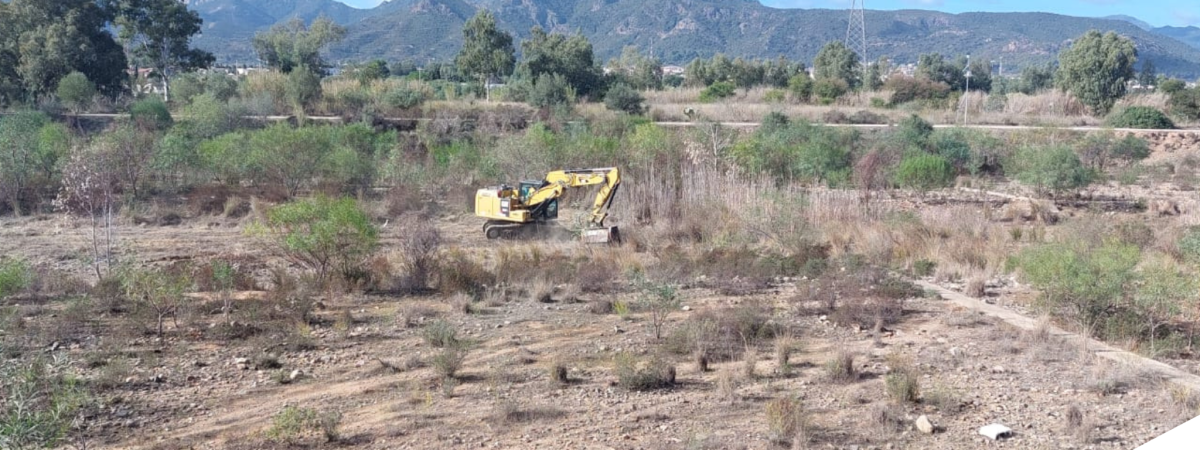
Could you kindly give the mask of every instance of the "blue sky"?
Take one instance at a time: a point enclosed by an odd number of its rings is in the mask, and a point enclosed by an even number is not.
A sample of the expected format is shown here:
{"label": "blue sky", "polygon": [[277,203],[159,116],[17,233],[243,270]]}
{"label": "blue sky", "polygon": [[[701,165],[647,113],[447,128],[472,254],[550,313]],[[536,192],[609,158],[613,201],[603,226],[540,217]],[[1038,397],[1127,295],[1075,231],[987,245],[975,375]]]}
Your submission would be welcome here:
{"label": "blue sky", "polygon": [[[868,9],[894,10],[901,9],[928,9],[954,13],[983,11],[990,12],[1049,12],[1075,16],[1096,17],[1121,14],[1134,16],[1155,26],[1200,26],[1200,1],[1192,0],[1043,0],[863,0]],[[850,0],[760,0],[763,4],[774,7],[795,8],[829,8],[836,9],[849,7]],[[349,5],[360,8],[368,8],[378,5],[382,0],[338,0]]]}

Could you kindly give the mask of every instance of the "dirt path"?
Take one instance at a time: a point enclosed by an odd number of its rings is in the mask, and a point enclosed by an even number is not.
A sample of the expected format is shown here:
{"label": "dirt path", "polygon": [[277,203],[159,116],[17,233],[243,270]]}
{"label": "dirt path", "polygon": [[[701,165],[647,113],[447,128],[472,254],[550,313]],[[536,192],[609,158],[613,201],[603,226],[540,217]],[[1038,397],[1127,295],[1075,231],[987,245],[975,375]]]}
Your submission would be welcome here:
{"label": "dirt path", "polygon": [[[1120,364],[1128,365],[1137,370],[1159,373],[1171,382],[1194,391],[1200,391],[1200,376],[1193,375],[1174,367],[1106,344],[1050,325],[1050,333],[1080,347],[1093,354]],[[1023,330],[1033,330],[1039,326],[1037,320],[1002,307],[982,301],[925,281],[915,281],[924,288],[935,291],[945,299],[970,310],[977,311],[1004,321]]]}

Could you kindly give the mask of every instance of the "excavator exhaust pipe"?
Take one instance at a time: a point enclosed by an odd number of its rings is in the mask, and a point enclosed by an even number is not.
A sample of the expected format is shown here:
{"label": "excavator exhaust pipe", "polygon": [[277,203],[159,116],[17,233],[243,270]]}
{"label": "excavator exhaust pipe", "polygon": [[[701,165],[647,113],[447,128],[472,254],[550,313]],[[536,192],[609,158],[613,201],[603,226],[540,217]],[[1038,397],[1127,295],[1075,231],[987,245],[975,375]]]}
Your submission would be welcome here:
{"label": "excavator exhaust pipe", "polygon": [[614,226],[612,227],[585,229],[582,233],[582,238],[583,242],[593,244],[603,244],[610,243],[619,244],[621,239],[618,227]]}

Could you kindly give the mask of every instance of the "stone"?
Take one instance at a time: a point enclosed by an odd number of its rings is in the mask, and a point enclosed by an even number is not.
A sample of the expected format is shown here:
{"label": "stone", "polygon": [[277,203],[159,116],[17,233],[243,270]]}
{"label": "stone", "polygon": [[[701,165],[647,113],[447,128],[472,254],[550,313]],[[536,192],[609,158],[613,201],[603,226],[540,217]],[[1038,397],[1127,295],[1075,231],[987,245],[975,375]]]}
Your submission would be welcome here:
{"label": "stone", "polygon": [[1013,431],[1008,427],[1004,425],[996,423],[997,424],[991,424],[980,428],[978,433],[993,440],[998,440],[1004,438],[1010,437]]}
{"label": "stone", "polygon": [[299,369],[295,369],[290,373],[289,377],[289,381],[294,381],[298,379],[302,374],[302,373]]}
{"label": "stone", "polygon": [[1006,369],[1002,366],[995,366],[990,370],[994,373],[1005,373]]}
{"label": "stone", "polygon": [[933,434],[935,431],[935,427],[926,415],[921,415],[916,419],[915,424],[916,428],[920,431],[926,434]]}

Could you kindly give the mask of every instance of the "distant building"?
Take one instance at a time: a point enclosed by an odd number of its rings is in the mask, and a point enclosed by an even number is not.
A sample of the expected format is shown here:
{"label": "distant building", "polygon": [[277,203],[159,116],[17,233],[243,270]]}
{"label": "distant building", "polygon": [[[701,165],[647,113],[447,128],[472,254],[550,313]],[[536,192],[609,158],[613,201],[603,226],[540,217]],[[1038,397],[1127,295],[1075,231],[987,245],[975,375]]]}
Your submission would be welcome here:
{"label": "distant building", "polygon": [[665,76],[677,75],[682,76],[686,71],[684,67],[674,65],[662,66],[662,74]]}

